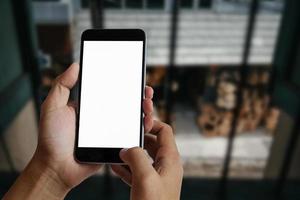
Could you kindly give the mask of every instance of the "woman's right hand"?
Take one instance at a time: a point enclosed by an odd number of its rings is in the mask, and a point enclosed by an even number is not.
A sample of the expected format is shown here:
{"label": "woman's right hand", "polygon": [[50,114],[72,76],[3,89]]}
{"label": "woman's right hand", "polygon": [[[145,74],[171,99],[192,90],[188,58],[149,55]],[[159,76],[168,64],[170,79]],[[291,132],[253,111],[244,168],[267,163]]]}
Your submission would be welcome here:
{"label": "woman's right hand", "polygon": [[121,165],[112,165],[112,170],[125,182],[131,187],[131,200],[151,200],[155,199],[160,200],[176,200],[180,199],[181,185],[182,184],[183,170],[179,154],[173,134],[172,128],[168,125],[162,122],[154,121],[153,127],[149,134],[145,134],[145,144],[144,146],[148,153],[154,161],[153,164],[142,148],[136,147],[128,149],[123,149],[120,153],[121,158],[129,168]]}

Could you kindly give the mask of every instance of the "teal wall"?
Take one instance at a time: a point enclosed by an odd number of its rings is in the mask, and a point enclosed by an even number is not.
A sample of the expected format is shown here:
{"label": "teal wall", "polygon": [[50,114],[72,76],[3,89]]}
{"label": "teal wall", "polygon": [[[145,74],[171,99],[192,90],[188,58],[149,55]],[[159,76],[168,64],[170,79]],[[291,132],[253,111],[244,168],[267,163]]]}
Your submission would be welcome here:
{"label": "teal wall", "polygon": [[16,3],[18,1],[4,0],[0,0],[0,17],[1,21],[0,40],[0,134],[4,132],[4,131],[10,123],[15,117],[25,104],[32,95],[31,79],[28,72],[25,70],[27,66],[24,62],[24,44],[21,43],[21,39],[18,27],[17,26],[17,19],[21,15],[15,15],[14,2]]}
{"label": "teal wall", "polygon": [[274,58],[274,75],[275,79],[273,84],[274,88],[273,96],[274,104],[291,116],[293,119],[297,116],[300,111],[300,62],[299,58],[300,54],[300,14],[299,10],[300,6],[300,0],[287,0],[286,3],[281,24],[281,26],[275,53]]}
{"label": "teal wall", "polygon": [[14,81],[17,77],[21,75],[23,70],[21,57],[20,50],[15,22],[15,18],[14,18],[12,5],[10,0],[0,0],[0,17],[1,21],[0,42],[1,45],[0,48],[0,91],[2,91],[9,86],[10,83]]}

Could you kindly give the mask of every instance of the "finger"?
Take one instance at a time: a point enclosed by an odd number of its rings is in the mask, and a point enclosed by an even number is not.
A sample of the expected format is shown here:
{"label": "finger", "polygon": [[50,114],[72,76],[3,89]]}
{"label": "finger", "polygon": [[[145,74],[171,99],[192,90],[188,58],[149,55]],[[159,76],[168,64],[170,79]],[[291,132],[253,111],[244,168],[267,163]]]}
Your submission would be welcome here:
{"label": "finger", "polygon": [[154,167],[158,167],[161,169],[161,173],[165,173],[168,174],[168,171],[170,167],[176,169],[176,166],[181,166],[181,161],[179,153],[177,149],[177,148],[173,134],[172,128],[168,125],[164,123],[156,121],[154,121],[153,127],[151,131],[149,132],[157,136],[157,143],[159,147],[156,154],[155,159],[156,166]]}
{"label": "finger", "polygon": [[152,130],[151,128],[150,133],[156,135],[157,137],[157,141],[160,147],[166,147],[171,150],[175,150],[177,151],[175,140],[171,126],[162,122],[155,120],[154,119]]}
{"label": "finger", "polygon": [[70,101],[66,104],[70,107],[73,107],[75,111],[77,109],[78,105],[79,104],[75,101]]}
{"label": "finger", "polygon": [[57,78],[44,103],[43,104],[44,109],[51,110],[67,105],[70,93],[70,89],[74,86],[77,80],[79,71],[79,65],[75,63],[74,63],[62,74],[59,76]]}
{"label": "finger", "polygon": [[153,119],[152,115],[145,115],[144,120],[144,125],[145,133],[147,133],[152,129],[153,123]]}
{"label": "finger", "polygon": [[130,186],[131,186],[132,176],[130,171],[123,166],[121,165],[111,165],[111,168],[117,176],[119,176],[124,182]]}
{"label": "finger", "polygon": [[143,177],[143,176],[148,174],[154,172],[154,168],[153,168],[149,159],[143,149],[138,147],[133,147],[135,148],[126,149],[122,149],[120,152],[120,156],[123,161],[128,165],[133,175],[139,177]]}
{"label": "finger", "polygon": [[76,63],[72,63],[69,68],[57,78],[58,83],[59,83],[65,87],[69,89],[71,89],[76,83],[78,78],[79,70],[79,65]]}
{"label": "finger", "polygon": [[147,86],[145,88],[145,98],[153,99],[151,98],[153,98],[154,90],[151,88],[153,87]]}
{"label": "finger", "polygon": [[153,111],[153,103],[151,99],[147,99],[147,98],[143,100],[143,110],[145,114],[151,114]]}
{"label": "finger", "polygon": [[153,160],[155,160],[157,152],[159,148],[159,146],[157,142],[157,137],[153,135],[147,134],[144,137],[144,147]]}

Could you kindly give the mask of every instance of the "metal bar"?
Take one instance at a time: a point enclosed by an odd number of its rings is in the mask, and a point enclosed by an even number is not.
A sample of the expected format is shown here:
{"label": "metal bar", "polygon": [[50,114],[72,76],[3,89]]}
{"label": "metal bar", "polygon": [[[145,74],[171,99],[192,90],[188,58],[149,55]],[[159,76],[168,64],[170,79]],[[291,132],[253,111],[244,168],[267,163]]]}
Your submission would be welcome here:
{"label": "metal bar", "polygon": [[169,56],[169,65],[167,69],[167,72],[165,85],[165,89],[164,93],[165,93],[166,114],[166,123],[170,124],[172,121],[172,112],[174,101],[174,97],[172,89],[172,87],[174,72],[176,53],[177,43],[178,23],[179,8],[180,0],[174,0],[172,1],[171,14],[171,18],[170,35]]}
{"label": "metal bar", "polygon": [[248,19],[247,30],[245,37],[245,41],[243,50],[241,67],[239,69],[240,76],[240,80],[238,85],[237,96],[237,103],[235,108],[233,111],[234,116],[232,121],[230,133],[228,137],[228,141],[227,146],[226,153],[223,165],[222,173],[222,177],[221,177],[217,195],[217,198],[222,200],[227,199],[227,184],[231,159],[232,151],[233,149],[234,139],[236,132],[236,125],[237,127],[239,113],[241,108],[243,99],[242,100],[242,96],[243,89],[246,83],[247,73],[249,69],[248,60],[251,47],[251,43],[253,35],[253,32],[256,20],[256,16],[258,11],[259,3],[258,5],[258,0],[252,0],[250,7],[250,11]]}
{"label": "metal bar", "polygon": [[283,160],[283,164],[281,167],[279,175],[277,179],[274,192],[276,200],[277,199],[284,199],[283,194],[283,192],[284,186],[287,181],[287,177],[288,177],[293,158],[294,158],[298,140],[299,139],[300,129],[300,110],[298,110],[298,115],[295,121],[295,124],[292,130],[292,133],[289,139],[288,143],[284,156]]}
{"label": "metal bar", "polygon": [[32,10],[31,5],[31,1],[27,0],[23,1],[14,0],[12,1],[14,16],[15,14],[15,21],[19,40],[22,59],[23,69],[24,71],[29,73],[32,86],[32,92],[34,100],[36,115],[39,116],[40,110],[40,97],[39,93],[40,81],[40,77],[39,66],[37,56],[37,51],[38,47],[37,42],[36,28],[33,22]]}
{"label": "metal bar", "polygon": [[90,0],[90,11],[92,26],[94,28],[102,29],[104,26],[104,19],[103,10],[104,12],[103,0]]}
{"label": "metal bar", "polygon": [[[285,150],[283,160],[278,177],[277,176],[276,184],[274,188],[274,199],[285,199],[283,194],[285,185],[287,182],[293,159],[297,155],[295,155],[300,132],[300,111],[298,108],[295,113],[297,113],[292,117],[295,119],[293,128]],[[285,8],[282,23],[288,24],[288,27],[296,27],[291,29],[292,33],[288,36],[293,38],[294,45],[291,46],[289,52],[286,52],[290,55],[285,59],[288,62],[285,66],[289,72],[298,66],[299,61],[297,61],[297,57],[300,51],[300,40],[298,36],[300,32],[300,27],[299,22],[300,18],[299,14],[297,15],[291,15],[291,13],[296,13],[297,3],[299,5],[298,1],[294,0],[285,1]],[[281,84],[286,84],[289,90],[290,90],[296,94],[299,99],[300,95],[298,86],[290,81],[292,73],[288,73],[286,80]],[[273,82],[275,82],[277,76],[273,75]],[[280,34],[284,35],[284,31],[282,29]]]}
{"label": "metal bar", "polygon": [[16,169],[13,162],[12,158],[9,152],[9,150],[6,143],[5,142],[4,136],[2,135],[0,135],[0,140],[3,151],[7,161],[10,168],[11,172],[15,172],[16,170]]}

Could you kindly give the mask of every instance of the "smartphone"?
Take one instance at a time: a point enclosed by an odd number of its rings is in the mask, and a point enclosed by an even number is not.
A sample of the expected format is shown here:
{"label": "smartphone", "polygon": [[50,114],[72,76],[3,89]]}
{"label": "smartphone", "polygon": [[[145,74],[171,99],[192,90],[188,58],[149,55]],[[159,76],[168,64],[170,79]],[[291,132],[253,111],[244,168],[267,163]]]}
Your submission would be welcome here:
{"label": "smartphone", "polygon": [[146,39],[144,31],[139,29],[90,29],[83,32],[81,38],[80,70],[78,87],[79,93],[76,127],[75,157],[78,162],[91,163],[123,163],[119,156],[120,150],[124,148],[143,147],[143,134],[144,136],[142,102],[144,97],[145,77],[145,45]]}

